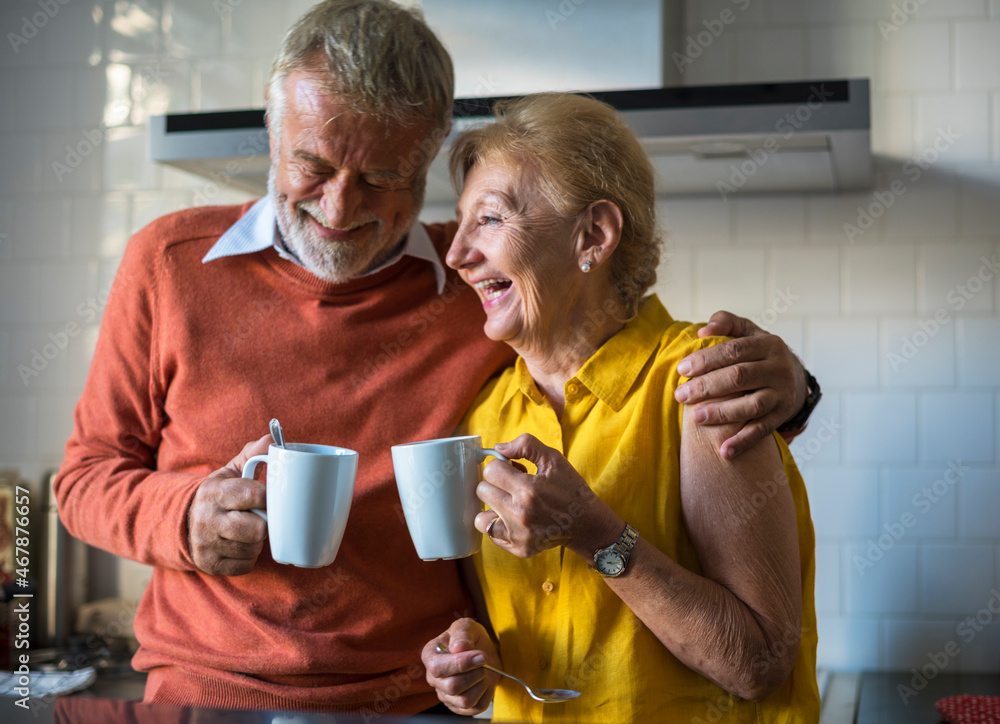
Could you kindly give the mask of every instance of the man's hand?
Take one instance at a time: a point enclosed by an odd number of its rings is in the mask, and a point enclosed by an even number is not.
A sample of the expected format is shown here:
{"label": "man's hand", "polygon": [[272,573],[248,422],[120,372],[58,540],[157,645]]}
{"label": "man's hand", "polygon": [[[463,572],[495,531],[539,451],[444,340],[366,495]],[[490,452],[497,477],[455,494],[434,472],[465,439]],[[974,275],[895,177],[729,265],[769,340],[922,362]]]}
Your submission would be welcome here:
{"label": "man's hand", "polygon": [[[481,664],[489,664],[495,667],[501,666],[494,644],[483,626],[469,617],[455,620],[448,630],[425,645],[421,657],[426,669],[426,679],[435,690],[440,701],[456,714],[470,716],[486,710],[493,698],[498,675],[482,668]],[[448,653],[441,653],[438,649],[439,643]]]}
{"label": "man's hand", "polygon": [[265,454],[272,440],[269,434],[259,440],[247,444],[242,451],[225,466],[209,475],[198,488],[188,513],[189,542],[192,559],[200,571],[213,575],[242,575],[251,571],[262,548],[266,533],[266,524],[262,518],[251,512],[252,508],[266,508],[265,485],[257,480],[242,479],[242,469],[247,460],[254,455]]}
{"label": "man's hand", "polygon": [[[708,324],[699,331],[699,336],[730,336],[736,339],[692,353],[678,364],[678,372],[693,379],[677,388],[675,398],[679,403],[694,406],[696,423],[710,425],[734,422],[745,423],[737,434],[723,442],[719,453],[725,460],[736,457],[773,432],[778,426],[798,413],[804,403],[807,393],[805,371],[801,363],[780,337],[763,331],[752,322],[724,311],[714,313]],[[722,402],[711,401],[735,394],[739,395]]]}

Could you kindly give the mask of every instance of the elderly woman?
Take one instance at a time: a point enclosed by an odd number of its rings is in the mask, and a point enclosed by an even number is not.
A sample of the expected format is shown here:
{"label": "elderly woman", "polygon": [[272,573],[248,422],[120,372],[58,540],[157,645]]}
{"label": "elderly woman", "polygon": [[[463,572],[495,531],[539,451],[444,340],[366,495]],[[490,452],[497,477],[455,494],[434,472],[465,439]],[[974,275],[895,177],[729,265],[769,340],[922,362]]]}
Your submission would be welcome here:
{"label": "elderly woman", "polygon": [[[680,359],[721,339],[697,337],[697,327],[673,320],[655,295],[645,297],[659,260],[653,170],[640,144],[611,108],[591,98],[545,93],[507,104],[497,111],[497,123],[464,133],[452,151],[452,175],[462,192],[458,207],[459,227],[446,260],[481,295],[489,338],[506,341],[519,355],[516,365],[482,391],[462,426],[522,465],[489,462],[477,494],[490,508],[477,516],[476,527],[492,539],[476,563],[498,648],[482,624],[462,618],[423,649],[428,678],[445,704],[458,714],[476,713],[494,701],[494,717],[501,721],[542,721],[589,721],[817,721],[819,702],[815,675],[814,540],[804,485],[785,444],[774,435],[733,460],[719,456],[720,443],[735,432],[730,426],[698,426],[691,411],[674,401]],[[584,696],[568,703],[539,705],[512,682],[477,667],[487,661],[541,687],[579,689]]]}

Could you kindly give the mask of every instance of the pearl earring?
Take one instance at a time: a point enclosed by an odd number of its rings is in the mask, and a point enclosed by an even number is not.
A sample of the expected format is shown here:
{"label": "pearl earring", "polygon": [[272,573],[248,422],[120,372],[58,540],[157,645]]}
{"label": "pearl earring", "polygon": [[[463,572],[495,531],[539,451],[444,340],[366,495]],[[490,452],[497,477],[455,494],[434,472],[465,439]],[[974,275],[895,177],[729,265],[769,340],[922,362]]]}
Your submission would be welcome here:
{"label": "pearl earring", "polygon": [[592,270],[592,265],[591,261],[587,260],[580,266],[582,272],[587,273]]}

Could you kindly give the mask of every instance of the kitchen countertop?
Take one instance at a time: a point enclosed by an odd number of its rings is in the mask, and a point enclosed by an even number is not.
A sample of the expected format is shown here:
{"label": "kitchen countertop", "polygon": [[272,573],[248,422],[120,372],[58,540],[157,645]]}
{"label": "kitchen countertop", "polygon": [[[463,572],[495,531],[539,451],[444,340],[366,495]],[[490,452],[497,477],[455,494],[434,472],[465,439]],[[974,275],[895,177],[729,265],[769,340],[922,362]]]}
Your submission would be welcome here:
{"label": "kitchen countertop", "polygon": [[856,724],[934,724],[940,721],[935,709],[936,702],[943,698],[960,694],[1000,696],[1000,674],[980,674],[938,673],[932,678],[916,678],[913,671],[901,672],[870,672],[862,675],[856,720]]}

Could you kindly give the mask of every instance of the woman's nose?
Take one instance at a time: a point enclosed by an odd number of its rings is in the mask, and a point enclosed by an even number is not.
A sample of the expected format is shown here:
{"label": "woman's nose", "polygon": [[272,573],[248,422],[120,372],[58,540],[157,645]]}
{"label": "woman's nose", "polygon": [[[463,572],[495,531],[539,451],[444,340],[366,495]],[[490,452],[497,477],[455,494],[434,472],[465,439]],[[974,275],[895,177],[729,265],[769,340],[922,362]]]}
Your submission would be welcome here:
{"label": "woman's nose", "polygon": [[360,215],[363,205],[363,195],[358,182],[345,174],[339,174],[329,179],[324,185],[320,205],[328,224],[335,228],[344,229],[349,228],[352,221]]}
{"label": "woman's nose", "polygon": [[468,264],[474,263],[476,255],[481,257],[471,244],[469,231],[466,225],[460,224],[458,228],[445,258],[446,264],[450,267],[457,270]]}

